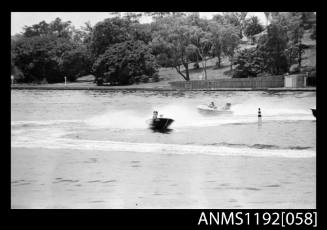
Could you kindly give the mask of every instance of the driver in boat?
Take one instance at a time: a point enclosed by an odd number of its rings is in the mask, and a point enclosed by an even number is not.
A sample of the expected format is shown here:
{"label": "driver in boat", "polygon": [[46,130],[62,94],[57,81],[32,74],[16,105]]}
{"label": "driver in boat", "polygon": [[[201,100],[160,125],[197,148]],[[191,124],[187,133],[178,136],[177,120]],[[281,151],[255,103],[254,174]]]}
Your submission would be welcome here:
{"label": "driver in boat", "polygon": [[230,110],[231,104],[232,103],[226,103],[226,104],[223,108],[222,106],[222,110]]}
{"label": "driver in boat", "polygon": [[215,102],[211,102],[208,106],[210,108],[216,109],[217,108],[214,103]]}
{"label": "driver in boat", "polygon": [[153,113],[153,120],[158,120],[158,113],[159,112],[155,111]]}

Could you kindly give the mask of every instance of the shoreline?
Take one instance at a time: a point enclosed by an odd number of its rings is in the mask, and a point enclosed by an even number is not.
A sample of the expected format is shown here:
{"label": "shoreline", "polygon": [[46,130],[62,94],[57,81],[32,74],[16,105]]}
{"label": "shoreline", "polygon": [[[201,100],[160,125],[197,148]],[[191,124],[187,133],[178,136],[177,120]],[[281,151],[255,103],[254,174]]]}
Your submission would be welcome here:
{"label": "shoreline", "polygon": [[120,91],[124,90],[131,91],[302,91],[315,92],[317,87],[297,88],[225,88],[205,89],[177,89],[162,87],[149,88],[143,87],[131,87],[129,86],[125,87],[109,86],[51,86],[47,85],[41,86],[29,85],[31,86],[25,85],[15,85],[10,88],[14,90],[97,90]]}

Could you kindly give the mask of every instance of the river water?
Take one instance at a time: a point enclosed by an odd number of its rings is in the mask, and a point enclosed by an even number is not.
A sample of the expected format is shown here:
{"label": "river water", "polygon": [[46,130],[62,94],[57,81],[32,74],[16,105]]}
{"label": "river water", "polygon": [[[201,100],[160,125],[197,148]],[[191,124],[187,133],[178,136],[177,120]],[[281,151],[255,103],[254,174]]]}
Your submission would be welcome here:
{"label": "river water", "polygon": [[[12,200],[12,207],[17,208],[232,208],[267,208],[271,207],[284,208],[315,208],[315,198],[316,121],[309,108],[315,108],[316,92],[167,92],[141,91],[13,90],[11,94]],[[149,130],[147,120],[151,118],[154,109],[165,117],[174,119],[170,132],[162,133]],[[197,105],[206,104],[212,101],[219,107],[228,102],[232,104],[232,114],[202,114],[197,109]],[[262,123],[258,124],[257,109],[261,107]]]}

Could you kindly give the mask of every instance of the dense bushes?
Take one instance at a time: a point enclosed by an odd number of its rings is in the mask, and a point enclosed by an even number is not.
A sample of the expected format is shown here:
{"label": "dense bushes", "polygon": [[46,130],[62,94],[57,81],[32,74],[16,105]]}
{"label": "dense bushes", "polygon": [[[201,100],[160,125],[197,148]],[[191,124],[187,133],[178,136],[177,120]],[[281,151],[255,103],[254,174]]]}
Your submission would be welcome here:
{"label": "dense bushes", "polygon": [[74,48],[72,43],[67,40],[63,38],[55,38],[51,36],[39,37],[38,35],[33,37],[23,38],[14,43],[12,49],[13,57],[13,61],[18,68],[24,73],[24,82],[39,82],[45,79],[49,82],[59,82],[63,80],[64,73],[61,67],[61,57],[63,53]]}
{"label": "dense bushes", "polygon": [[252,39],[252,43],[254,43],[254,35],[258,34],[264,30],[263,26],[260,24],[258,18],[255,16],[254,16],[247,20],[246,21],[246,26],[245,24],[244,34],[250,38]]}
{"label": "dense bushes", "polygon": [[140,41],[135,41],[132,40],[124,42],[115,44],[111,46],[106,50],[104,54],[99,56],[99,58],[95,62],[92,68],[98,80],[101,79],[105,82],[108,82],[113,85],[117,84],[122,85],[131,84],[137,82],[147,82],[149,77],[157,72],[158,68],[153,55],[151,54],[151,50],[144,42]]}
{"label": "dense bushes", "polygon": [[[58,18],[49,24],[43,21],[35,25],[24,27],[25,32],[12,37],[11,62],[11,70],[17,80],[24,82],[63,82],[65,75],[69,81],[74,81],[79,77],[89,74],[95,75],[98,83],[107,82],[111,84],[131,84],[140,82],[159,81],[157,63],[162,67],[173,67],[186,80],[190,80],[189,65],[194,62],[194,68],[200,68],[199,63],[201,63],[206,77],[206,61],[210,58],[217,57],[217,64],[219,68],[222,56],[228,57],[230,61],[230,69],[229,74],[241,78],[268,75],[278,75],[289,71],[293,72],[304,71],[301,65],[303,52],[306,47],[301,41],[305,30],[311,30],[313,39],[315,36],[315,14],[311,12],[286,12],[282,13],[270,12],[272,19],[270,24],[259,40],[256,48],[243,50],[236,55],[240,41],[240,34],[244,34],[251,38],[262,31],[263,27],[255,16],[247,20],[245,18],[247,12],[234,12],[217,15],[211,20],[203,19],[196,13],[188,15],[174,12],[161,12],[159,17],[154,19],[154,23],[140,24],[137,19],[138,15],[130,14],[126,17],[110,17],[98,23],[93,27],[87,22],[85,28],[77,29],[70,25],[71,21],[65,22]],[[232,71],[234,64],[236,69]]]}
{"label": "dense bushes", "polygon": [[36,36],[32,37],[25,37],[17,41],[12,44],[12,65],[19,68],[24,74],[24,77],[19,80],[23,82],[38,82],[45,81],[49,83],[64,82],[64,76],[67,76],[69,81],[74,81],[76,78],[88,73],[90,68],[90,61],[86,49],[82,47],[77,47],[72,41],[65,38],[60,38],[52,36]]}
{"label": "dense bushes", "polygon": [[65,52],[62,59],[62,68],[63,72],[69,81],[74,81],[79,77],[86,75],[90,73],[92,64],[90,56],[85,47],[82,46],[75,49]]}
{"label": "dense bushes", "polygon": [[130,26],[130,21],[126,19],[123,19],[116,17],[112,18],[109,18],[96,24],[91,34],[90,38],[90,42],[89,46],[92,53],[95,57],[97,57],[105,52],[108,47],[113,44],[123,42],[127,40],[128,40],[129,35],[128,31]]}
{"label": "dense bushes", "polygon": [[[29,27],[25,27],[25,32],[19,36],[12,36],[11,59],[11,71],[17,81],[19,76],[19,81],[24,82],[46,82],[50,83],[63,82],[65,77],[70,81],[74,81],[79,77],[89,74],[95,74],[98,82],[109,82],[112,84],[130,84],[140,82],[148,82],[150,77],[157,71],[157,66],[149,45],[145,43],[150,41],[151,35],[149,26],[139,24],[135,21],[125,18],[114,17],[106,19],[92,27],[86,29],[78,30],[70,26],[70,22],[63,22],[58,18],[49,24],[43,21],[38,24]],[[155,81],[160,78],[154,76],[152,80]]]}
{"label": "dense bushes", "polygon": [[[63,22],[59,17],[49,24],[44,21],[34,25],[24,27],[24,33],[12,36],[11,45],[11,65],[12,73],[19,82],[46,82],[50,83],[63,82],[65,75],[69,81],[73,81],[77,78],[81,76],[89,73],[90,69],[91,59],[86,44],[83,43],[83,36],[79,37],[82,39],[76,41],[76,32],[85,33],[82,31],[78,31],[70,26],[71,21]],[[86,31],[84,37],[88,37]]]}
{"label": "dense bushes", "polygon": [[280,26],[276,25],[270,25],[267,29],[267,34],[262,36],[259,40],[256,48],[244,50],[239,53],[236,59],[235,64],[237,64],[236,70],[234,72],[233,77],[255,77],[261,73],[268,73],[272,75],[279,75],[288,72],[291,61],[287,59],[287,38],[285,33]]}
{"label": "dense bushes", "polygon": [[261,37],[258,42],[258,51],[264,60],[264,67],[270,74],[277,75],[282,74],[288,72],[289,64],[289,60],[287,60],[286,52],[288,39],[286,33],[282,27],[278,25],[273,24],[267,27],[267,34]]}
{"label": "dense bushes", "polygon": [[256,48],[253,48],[249,49],[245,49],[239,52],[235,62],[234,64],[237,65],[233,73],[233,77],[236,78],[240,78],[255,77],[260,73],[264,72],[265,68],[264,64],[263,59],[259,54]]}

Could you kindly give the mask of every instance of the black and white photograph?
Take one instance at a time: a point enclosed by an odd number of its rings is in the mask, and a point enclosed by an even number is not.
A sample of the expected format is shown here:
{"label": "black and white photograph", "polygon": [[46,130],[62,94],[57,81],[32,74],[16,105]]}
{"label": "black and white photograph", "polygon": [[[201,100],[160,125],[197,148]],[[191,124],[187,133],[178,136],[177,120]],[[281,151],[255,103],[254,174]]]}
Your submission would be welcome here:
{"label": "black and white photograph", "polygon": [[316,57],[316,12],[11,12],[11,52],[10,101],[11,117],[10,181],[11,209],[316,209],[317,192],[316,175]]}

